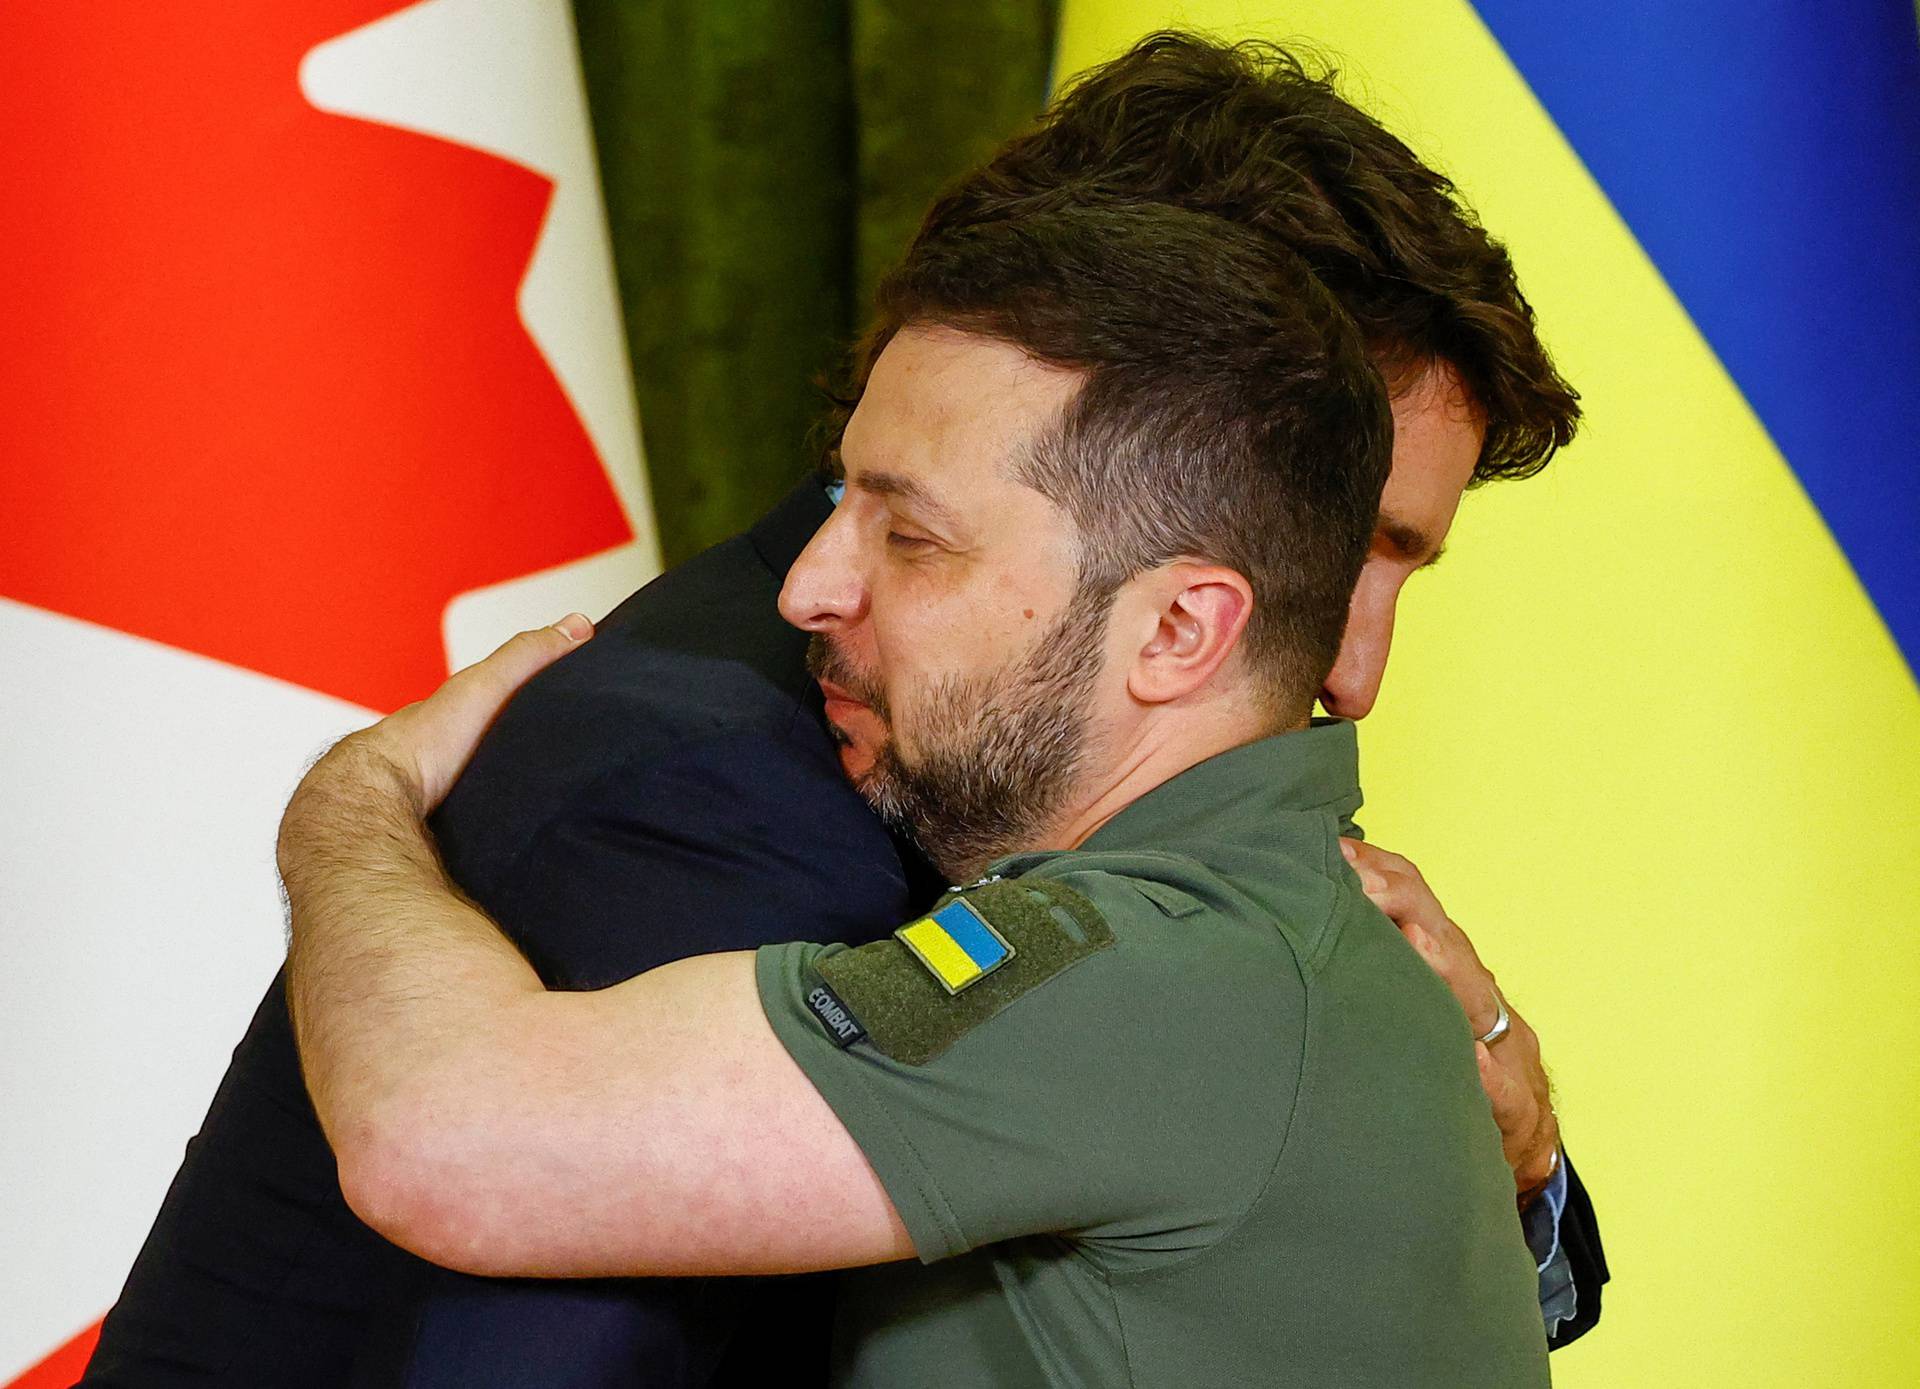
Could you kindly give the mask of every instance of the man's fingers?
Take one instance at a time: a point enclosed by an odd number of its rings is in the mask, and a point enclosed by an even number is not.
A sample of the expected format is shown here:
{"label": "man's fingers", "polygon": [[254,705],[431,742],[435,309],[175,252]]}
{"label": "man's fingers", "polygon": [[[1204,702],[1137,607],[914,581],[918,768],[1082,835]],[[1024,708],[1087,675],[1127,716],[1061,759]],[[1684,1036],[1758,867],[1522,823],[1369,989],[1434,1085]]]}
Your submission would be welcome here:
{"label": "man's fingers", "polygon": [[1426,927],[1437,939],[1446,930],[1446,920],[1438,905],[1424,889],[1402,877],[1375,874],[1369,871],[1360,873],[1363,889],[1371,902],[1399,925],[1417,923]]}
{"label": "man's fingers", "polygon": [[430,702],[443,706],[447,714],[464,720],[476,717],[489,721],[526,681],[591,635],[593,625],[583,616],[572,614],[557,624],[516,634],[487,656],[454,674]]}
{"label": "man's fingers", "polygon": [[387,718],[362,735],[377,742],[396,764],[412,768],[425,806],[432,808],[443,798],[499,710],[528,679],[591,636],[592,624],[580,614],[571,614],[554,625],[516,635],[484,659],[452,676],[434,695]]}
{"label": "man's fingers", "polygon": [[1404,856],[1388,851],[1366,841],[1343,837],[1339,841],[1342,854],[1359,869],[1364,866],[1385,873],[1409,873],[1416,877],[1420,876],[1417,867]]}
{"label": "man's fingers", "polygon": [[1399,929],[1427,965],[1437,973],[1452,986],[1452,981],[1448,976],[1445,952],[1432,933],[1419,924],[1410,922],[1400,925]]}
{"label": "man's fingers", "polygon": [[1343,838],[1339,841],[1342,853],[1353,867],[1369,899],[1399,924],[1404,925],[1407,919],[1430,919],[1436,927],[1445,919],[1445,913],[1416,868],[1407,859],[1361,842]]}
{"label": "man's fingers", "polygon": [[1518,1191],[1531,1192],[1544,1184],[1551,1171],[1558,1140],[1558,1128],[1545,1075],[1525,1024],[1516,1015],[1515,1032],[1497,1050],[1476,1041],[1476,1057],[1483,1089],[1487,1093]]}
{"label": "man's fingers", "polygon": [[1470,953],[1452,949],[1422,922],[1395,922],[1401,932],[1427,965],[1445,982],[1467,1016],[1476,1036],[1484,1035],[1496,1024],[1501,1004],[1497,981]]}
{"label": "man's fingers", "polygon": [[1476,1040],[1494,1027],[1502,1004],[1496,980],[1481,961],[1471,941],[1449,917],[1414,863],[1364,842],[1342,838],[1340,850],[1357,875],[1368,898],[1390,918],[1423,961],[1440,976],[1460,1004],[1475,1037],[1475,1053],[1482,1085],[1488,1096],[1518,1188],[1524,1192],[1538,1185],[1549,1169],[1557,1139],[1557,1124],[1552,1110],[1550,1093],[1533,1030],[1509,1005],[1510,1030],[1496,1049]]}
{"label": "man's fingers", "polygon": [[1489,1098],[1506,1147],[1512,1148],[1529,1135],[1533,1126],[1532,1117],[1527,1111],[1533,1109],[1533,1098],[1527,1090],[1500,1062],[1489,1045],[1475,1041],[1475,1051],[1482,1085]]}
{"label": "man's fingers", "polygon": [[1504,1079],[1492,1054],[1491,1048],[1488,1044],[1476,1040],[1475,1045],[1476,1058],[1483,1085],[1487,1089],[1490,1099],[1494,1097],[1496,1089],[1503,1088]]}
{"label": "man's fingers", "polygon": [[590,637],[593,631],[592,622],[580,614],[574,613],[549,626],[519,633],[504,643],[491,654],[469,669],[475,672],[484,672],[491,680],[507,684],[515,690],[534,674]]}
{"label": "man's fingers", "polygon": [[1491,975],[1476,964],[1467,964],[1456,954],[1450,953],[1423,927],[1413,924],[1401,927],[1402,933],[1427,965],[1445,982],[1467,1016],[1476,1036],[1484,1035],[1494,1027],[1498,1019],[1501,1001],[1497,986]]}
{"label": "man's fingers", "polygon": [[518,633],[481,661],[455,676],[444,687],[448,702],[461,711],[456,717],[461,724],[477,718],[481,724],[465,731],[473,737],[530,678],[590,637],[593,629],[589,620],[576,612],[550,626]]}
{"label": "man's fingers", "polygon": [[531,676],[591,637],[594,625],[584,615],[573,612],[550,626],[519,634],[501,648],[501,652],[510,654],[507,674],[516,688]]}
{"label": "man's fingers", "polygon": [[1497,1024],[1503,1002],[1493,978],[1477,967],[1471,970],[1447,967],[1448,961],[1434,965],[1455,995],[1467,1017],[1476,1037],[1486,1036]]}
{"label": "man's fingers", "polygon": [[1418,908],[1418,899],[1408,893],[1405,880],[1384,871],[1372,861],[1362,860],[1354,863],[1356,874],[1367,897],[1384,912],[1397,921]]}
{"label": "man's fingers", "polygon": [[1524,1145],[1537,1126],[1536,1101],[1527,1086],[1504,1066],[1488,1044],[1476,1041],[1475,1050],[1482,1084],[1489,1098],[1506,1147],[1511,1151]]}
{"label": "man's fingers", "polygon": [[1402,928],[1403,933],[1427,965],[1439,976],[1456,998],[1476,1037],[1485,1035],[1497,1024],[1501,1003],[1497,985],[1491,976],[1475,962],[1469,963],[1456,953],[1450,952],[1422,927],[1416,925]]}

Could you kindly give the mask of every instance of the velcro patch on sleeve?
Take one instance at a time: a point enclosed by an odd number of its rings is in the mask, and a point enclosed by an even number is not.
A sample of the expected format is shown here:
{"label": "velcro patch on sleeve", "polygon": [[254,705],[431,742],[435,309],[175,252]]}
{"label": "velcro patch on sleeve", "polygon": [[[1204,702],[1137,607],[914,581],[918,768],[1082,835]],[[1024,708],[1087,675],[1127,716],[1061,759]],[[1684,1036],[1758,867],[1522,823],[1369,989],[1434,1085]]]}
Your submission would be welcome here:
{"label": "velcro patch on sleeve", "polygon": [[[895,938],[823,957],[816,966],[822,979],[864,1027],[868,1041],[884,1054],[906,1065],[923,1065],[940,1056],[958,1040],[1021,997],[1114,942],[1112,930],[1095,905],[1081,893],[1055,880],[1035,878],[998,881],[943,901],[928,917],[907,927]],[[936,936],[921,929],[964,901],[969,919],[954,917]],[[917,930],[921,932],[912,949],[903,937]],[[988,941],[970,933],[973,926],[983,927]],[[942,937],[954,944],[958,953],[946,952]],[[992,942],[1005,946],[1005,955],[996,955]],[[984,956],[994,957],[986,969],[978,968]]]}

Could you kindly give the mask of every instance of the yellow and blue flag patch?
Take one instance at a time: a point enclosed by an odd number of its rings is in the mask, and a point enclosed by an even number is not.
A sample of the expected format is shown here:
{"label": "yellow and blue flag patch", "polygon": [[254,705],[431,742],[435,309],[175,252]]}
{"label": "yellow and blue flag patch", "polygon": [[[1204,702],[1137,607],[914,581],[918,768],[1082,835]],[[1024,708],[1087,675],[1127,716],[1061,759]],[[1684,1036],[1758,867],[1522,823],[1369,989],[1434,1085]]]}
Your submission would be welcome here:
{"label": "yellow and blue flag patch", "polygon": [[982,883],[895,931],[893,938],[850,949],[824,951],[814,962],[820,985],[805,1002],[835,1045],[847,1046],[864,1038],[881,1055],[906,1066],[927,1066],[974,1029],[989,1023],[1009,1006],[1116,943],[1112,930],[1094,903],[1074,888],[1054,878],[1027,878]]}
{"label": "yellow and blue flag patch", "polygon": [[957,994],[983,978],[1015,955],[1012,945],[975,909],[962,899],[955,899],[929,915],[896,930],[895,935],[950,994]]}

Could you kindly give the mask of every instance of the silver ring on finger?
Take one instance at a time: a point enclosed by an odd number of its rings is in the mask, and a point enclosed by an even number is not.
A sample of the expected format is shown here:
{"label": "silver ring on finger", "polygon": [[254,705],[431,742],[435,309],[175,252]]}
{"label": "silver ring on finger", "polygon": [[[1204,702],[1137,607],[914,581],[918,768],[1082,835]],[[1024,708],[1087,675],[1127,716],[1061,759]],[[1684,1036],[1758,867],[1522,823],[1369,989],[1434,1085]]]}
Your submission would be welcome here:
{"label": "silver ring on finger", "polygon": [[1497,989],[1495,995],[1497,1017],[1488,1031],[1477,1039],[1479,1043],[1490,1047],[1505,1038],[1511,1030],[1511,1020],[1507,1007]]}

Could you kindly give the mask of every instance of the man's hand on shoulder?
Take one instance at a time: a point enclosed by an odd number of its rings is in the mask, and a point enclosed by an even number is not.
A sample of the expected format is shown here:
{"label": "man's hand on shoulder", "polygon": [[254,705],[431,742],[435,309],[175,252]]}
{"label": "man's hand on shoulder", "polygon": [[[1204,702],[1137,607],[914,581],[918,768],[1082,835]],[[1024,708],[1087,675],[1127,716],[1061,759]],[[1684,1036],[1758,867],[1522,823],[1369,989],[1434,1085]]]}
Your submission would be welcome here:
{"label": "man's hand on shoulder", "polygon": [[1543,1189],[1552,1174],[1560,1136],[1536,1033],[1504,997],[1467,936],[1447,914],[1417,868],[1405,858],[1357,840],[1342,839],[1342,850],[1358,874],[1366,894],[1397,926],[1420,955],[1450,987],[1465,1012],[1477,1038],[1494,1031],[1504,1005],[1510,1029],[1492,1044],[1476,1043],[1480,1076],[1491,1103],[1518,1191],[1529,1196]]}

